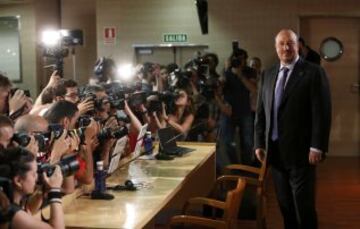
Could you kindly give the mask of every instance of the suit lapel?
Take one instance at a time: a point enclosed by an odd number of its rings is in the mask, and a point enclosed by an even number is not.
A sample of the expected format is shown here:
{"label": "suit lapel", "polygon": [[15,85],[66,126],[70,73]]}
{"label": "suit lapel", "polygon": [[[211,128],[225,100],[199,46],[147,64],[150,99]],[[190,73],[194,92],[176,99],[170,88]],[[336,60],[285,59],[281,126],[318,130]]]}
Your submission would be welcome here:
{"label": "suit lapel", "polygon": [[270,89],[269,93],[268,98],[270,98],[269,105],[271,106],[270,109],[271,110],[272,110],[272,106],[273,102],[274,94],[277,78],[277,77],[279,70],[280,64],[276,64],[271,70],[269,76],[270,74],[269,84],[270,82]]}
{"label": "suit lapel", "polygon": [[284,94],[282,97],[281,105],[282,104],[283,104],[291,93],[292,90],[302,77],[304,74],[303,65],[304,63],[302,59],[299,59],[297,63],[296,63],[292,72],[285,88]]}

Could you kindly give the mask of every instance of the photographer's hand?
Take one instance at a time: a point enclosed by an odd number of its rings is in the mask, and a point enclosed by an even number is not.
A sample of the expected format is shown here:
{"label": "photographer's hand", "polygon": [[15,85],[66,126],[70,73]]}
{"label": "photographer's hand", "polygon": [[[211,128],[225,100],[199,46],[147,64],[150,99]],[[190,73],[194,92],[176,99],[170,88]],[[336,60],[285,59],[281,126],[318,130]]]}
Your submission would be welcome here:
{"label": "photographer's hand", "polygon": [[157,112],[153,112],[153,116],[157,125],[158,128],[161,129],[166,127],[166,123],[165,120],[162,120],[163,122],[160,121],[157,115]]}
{"label": "photographer's hand", "polygon": [[39,152],[39,148],[38,143],[35,139],[36,138],[32,135],[30,135],[30,141],[29,143],[25,148],[29,151],[36,157],[38,152]]}
{"label": "photographer's hand", "polygon": [[46,184],[52,189],[59,189],[60,191],[63,181],[63,176],[59,165],[56,165],[54,172],[49,178],[46,173],[45,171],[43,174],[43,178]]}
{"label": "photographer's hand", "polygon": [[166,111],[166,107],[164,103],[162,101],[162,114],[161,114],[163,119],[167,122],[169,119],[169,118]]}
{"label": "photographer's hand", "polygon": [[10,115],[17,111],[23,107],[27,101],[26,99],[26,95],[25,95],[23,90],[17,90],[12,97],[9,98],[9,115]]}
{"label": "photographer's hand", "polygon": [[58,72],[59,71],[55,70],[50,77],[49,81],[46,87],[46,88],[53,87],[58,84],[58,83],[61,78],[59,74],[58,76]]}
{"label": "photographer's hand", "polygon": [[54,140],[50,157],[50,163],[53,164],[57,163],[62,157],[62,156],[68,152],[70,145],[70,140],[71,139],[67,138],[67,130],[64,130],[62,134],[59,138]]}
{"label": "photographer's hand", "polygon": [[94,110],[94,103],[92,99],[90,98],[86,98],[84,101],[80,102],[77,106],[79,110],[80,116],[85,114],[90,111]]}
{"label": "photographer's hand", "polygon": [[124,104],[124,110],[125,114],[129,116],[132,112],[132,111],[129,106],[127,101],[125,99]]}
{"label": "photographer's hand", "polygon": [[69,140],[69,146],[68,153],[77,152],[79,150],[80,140],[79,136],[77,134],[73,134],[75,135],[68,136]]}
{"label": "photographer's hand", "polygon": [[119,126],[117,120],[114,116],[110,116],[112,117],[109,117],[106,121],[104,125],[105,128],[109,128],[113,130],[118,128]]}
{"label": "photographer's hand", "polygon": [[97,136],[100,130],[100,124],[93,119],[91,119],[91,123],[86,127],[85,134],[85,142],[84,142],[86,146],[90,146],[91,151],[94,151],[95,149],[99,144],[99,142]]}

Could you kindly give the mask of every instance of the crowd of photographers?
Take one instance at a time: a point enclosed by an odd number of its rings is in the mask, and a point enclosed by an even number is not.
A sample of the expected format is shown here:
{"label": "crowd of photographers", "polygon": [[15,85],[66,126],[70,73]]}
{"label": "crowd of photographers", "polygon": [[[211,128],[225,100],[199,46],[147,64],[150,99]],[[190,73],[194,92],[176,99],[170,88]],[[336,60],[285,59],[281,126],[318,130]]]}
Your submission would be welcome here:
{"label": "crowd of photographers", "polygon": [[[165,66],[149,63],[139,66],[130,81],[116,81],[115,66],[111,59],[100,59],[95,68],[96,77],[91,78],[88,85],[80,86],[75,81],[61,77],[54,71],[47,85],[36,99],[32,100],[28,91],[14,88],[7,77],[0,74],[0,228],[8,228],[9,224],[14,228],[64,228],[64,223],[61,196],[74,192],[76,187],[82,184],[92,184],[94,175],[96,161],[103,161],[104,167],[108,167],[114,146],[119,139],[127,137],[128,143],[121,157],[125,157],[134,151],[138,134],[143,124],[147,123],[155,138],[158,129],[171,127],[176,131],[178,140],[217,142],[217,163],[219,170],[228,163],[239,163],[240,159],[234,145],[237,127],[239,131],[242,163],[252,164],[251,158],[254,109],[257,76],[260,72],[261,64],[259,59],[251,59],[250,64],[253,68],[247,67],[247,52],[241,49],[234,49],[233,54],[226,62],[224,72],[220,75],[216,70],[219,61],[216,54],[210,53],[191,60],[181,70],[175,63]],[[50,219],[46,222],[33,217],[45,205],[50,205]]]}

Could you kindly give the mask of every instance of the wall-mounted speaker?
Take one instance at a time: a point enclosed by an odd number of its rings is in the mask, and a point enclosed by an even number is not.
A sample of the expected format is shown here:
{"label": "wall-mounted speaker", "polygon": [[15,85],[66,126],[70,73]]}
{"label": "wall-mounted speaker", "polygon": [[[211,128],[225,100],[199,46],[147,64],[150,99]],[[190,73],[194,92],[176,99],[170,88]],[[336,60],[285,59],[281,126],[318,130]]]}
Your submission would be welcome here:
{"label": "wall-mounted speaker", "polygon": [[202,34],[208,34],[208,4],[207,0],[196,0],[195,2],[197,9],[200,25]]}

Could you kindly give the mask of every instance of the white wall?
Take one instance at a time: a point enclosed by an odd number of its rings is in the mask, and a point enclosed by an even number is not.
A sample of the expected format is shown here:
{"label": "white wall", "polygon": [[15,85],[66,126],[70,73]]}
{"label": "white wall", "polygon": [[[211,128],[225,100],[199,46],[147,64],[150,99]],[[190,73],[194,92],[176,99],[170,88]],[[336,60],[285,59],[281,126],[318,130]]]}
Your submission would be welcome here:
{"label": "white wall", "polygon": [[[346,0],[342,1],[330,0],[289,0],[259,0],[255,1],[245,0],[208,0],[209,6],[209,35],[201,35],[196,8],[193,0],[153,0],[149,1],[139,0],[126,1],[122,0],[98,0],[96,5],[97,13],[97,46],[98,56],[112,56],[116,62],[128,62],[134,60],[134,51],[131,44],[140,43],[146,44],[153,43],[158,44],[162,43],[162,34],[167,32],[188,33],[189,43],[209,44],[210,50],[218,54],[222,63],[227,58],[231,51],[231,42],[238,39],[241,46],[249,52],[249,56],[259,56],[263,61],[265,66],[272,64],[276,59],[274,48],[274,35],[282,28],[291,28],[298,32],[299,17],[303,15],[337,15],[360,16],[360,0]],[[103,45],[103,30],[104,26],[114,26],[118,29],[116,45]]]}

